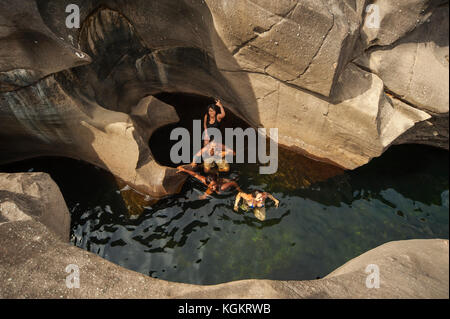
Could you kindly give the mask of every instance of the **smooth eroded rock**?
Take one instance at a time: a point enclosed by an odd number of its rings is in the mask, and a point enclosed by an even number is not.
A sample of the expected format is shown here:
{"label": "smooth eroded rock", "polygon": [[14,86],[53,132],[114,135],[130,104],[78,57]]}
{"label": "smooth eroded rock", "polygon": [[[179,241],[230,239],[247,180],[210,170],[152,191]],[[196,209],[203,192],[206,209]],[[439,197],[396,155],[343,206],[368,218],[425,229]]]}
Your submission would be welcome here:
{"label": "smooth eroded rock", "polygon": [[11,222],[36,220],[45,225],[63,241],[68,243],[70,230],[70,214],[68,210],[63,197],[58,187],[48,174],[42,173],[28,173],[12,174],[0,173],[0,223],[4,222],[8,224]]}

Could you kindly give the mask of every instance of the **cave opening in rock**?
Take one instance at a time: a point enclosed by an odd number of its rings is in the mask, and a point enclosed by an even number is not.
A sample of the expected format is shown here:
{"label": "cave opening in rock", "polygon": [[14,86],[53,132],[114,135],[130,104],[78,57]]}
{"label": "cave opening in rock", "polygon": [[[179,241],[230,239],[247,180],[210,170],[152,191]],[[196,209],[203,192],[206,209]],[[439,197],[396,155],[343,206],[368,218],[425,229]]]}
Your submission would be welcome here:
{"label": "cave opening in rock", "polygon": [[[172,162],[170,158],[170,150],[178,141],[170,141],[170,135],[172,130],[178,127],[186,128],[189,132],[191,137],[191,158],[193,154],[193,120],[201,120],[203,131],[203,118],[206,113],[208,105],[214,104],[214,98],[199,95],[180,93],[161,93],[154,96],[165,103],[174,107],[180,119],[178,123],[165,126],[155,131],[149,141],[149,145],[156,161],[162,165],[172,167],[178,166]],[[224,128],[235,128],[239,127],[245,130],[250,125],[231,112],[227,107],[226,101],[222,101],[226,114],[221,124],[221,130],[223,138],[225,137]]]}

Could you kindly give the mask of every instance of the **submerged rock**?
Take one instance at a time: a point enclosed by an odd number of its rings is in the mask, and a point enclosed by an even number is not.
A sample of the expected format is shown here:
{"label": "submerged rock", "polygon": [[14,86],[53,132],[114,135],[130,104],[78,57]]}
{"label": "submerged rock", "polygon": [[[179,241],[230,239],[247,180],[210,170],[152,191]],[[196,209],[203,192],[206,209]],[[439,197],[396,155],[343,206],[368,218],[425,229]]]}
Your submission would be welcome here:
{"label": "submerged rock", "polygon": [[[107,169],[134,188],[155,197],[176,193],[186,178],[156,163],[148,145],[152,133],[158,128],[178,121],[175,109],[151,97],[162,92],[193,94],[209,97],[220,96],[228,109],[255,127],[278,128],[280,144],[348,169],[356,168],[379,156],[392,144],[418,142],[448,148],[448,65],[448,26],[448,2],[415,0],[416,6],[405,2],[375,1],[381,11],[380,29],[372,30],[365,25],[366,1],[305,1],[285,0],[276,2],[263,0],[243,1],[208,0],[204,1],[177,0],[163,1],[84,1],[80,9],[81,29],[68,29],[65,24],[67,0],[25,1],[10,7],[6,1],[0,1],[0,24],[7,26],[0,30],[0,121],[5,124],[0,129],[0,163],[44,155],[66,156],[84,160]],[[425,125],[427,120],[440,125]]]}

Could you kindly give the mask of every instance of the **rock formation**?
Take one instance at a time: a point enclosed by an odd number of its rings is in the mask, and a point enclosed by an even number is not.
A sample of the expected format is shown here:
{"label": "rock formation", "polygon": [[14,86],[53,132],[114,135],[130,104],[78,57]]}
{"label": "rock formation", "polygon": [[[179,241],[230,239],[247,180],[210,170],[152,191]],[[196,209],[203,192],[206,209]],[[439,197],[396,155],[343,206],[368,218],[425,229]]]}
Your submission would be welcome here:
{"label": "rock formation", "polygon": [[0,224],[23,221],[35,220],[47,226],[61,240],[65,242],[69,242],[70,222],[71,218],[63,197],[58,187],[48,174],[40,173],[24,173],[22,174],[0,174]]}
{"label": "rock formation", "polygon": [[[185,180],[175,170],[158,165],[147,142],[155,129],[178,121],[176,110],[153,97],[160,92],[195,94],[207,97],[220,96],[228,109],[255,127],[278,127],[281,144],[348,169],[353,169],[380,155],[393,143],[423,143],[448,148],[448,74],[448,1],[430,0],[373,1],[357,0],[279,0],[224,0],[112,1],[89,0],[80,5],[80,29],[66,28],[66,6],[74,1],[36,0],[15,2],[0,0],[0,162],[4,163],[41,155],[66,156],[84,160],[107,169],[134,188],[157,197],[177,192]],[[374,13],[366,10],[369,4],[376,4],[379,17],[379,29],[365,23]]]}

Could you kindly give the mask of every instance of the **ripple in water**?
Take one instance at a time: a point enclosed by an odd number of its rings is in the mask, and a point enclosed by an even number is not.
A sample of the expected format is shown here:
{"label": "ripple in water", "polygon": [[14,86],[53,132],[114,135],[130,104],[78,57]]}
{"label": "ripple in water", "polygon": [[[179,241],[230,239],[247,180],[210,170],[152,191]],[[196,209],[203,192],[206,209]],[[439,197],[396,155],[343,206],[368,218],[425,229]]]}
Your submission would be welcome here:
{"label": "ripple in water", "polygon": [[349,173],[325,164],[316,162],[286,150],[280,149],[279,173],[272,175],[258,175],[258,167],[253,165],[236,165],[231,174],[246,191],[259,188],[270,192],[282,202],[278,210],[269,204],[266,221],[259,221],[250,213],[235,213],[232,209],[235,194],[215,196],[206,200],[198,200],[205,187],[189,179],[180,194],[155,202],[125,187],[107,172],[78,161],[58,158],[37,159],[6,166],[1,170],[12,172],[33,170],[49,172],[61,188],[72,216],[71,240],[74,245],[97,254],[121,266],[155,277],[178,282],[201,284],[215,284],[233,280],[248,279],[304,280],[323,277],[352,258],[387,241],[423,238],[449,238],[448,213],[449,192],[448,181],[448,152],[422,146],[407,145],[394,147],[367,165]]}

